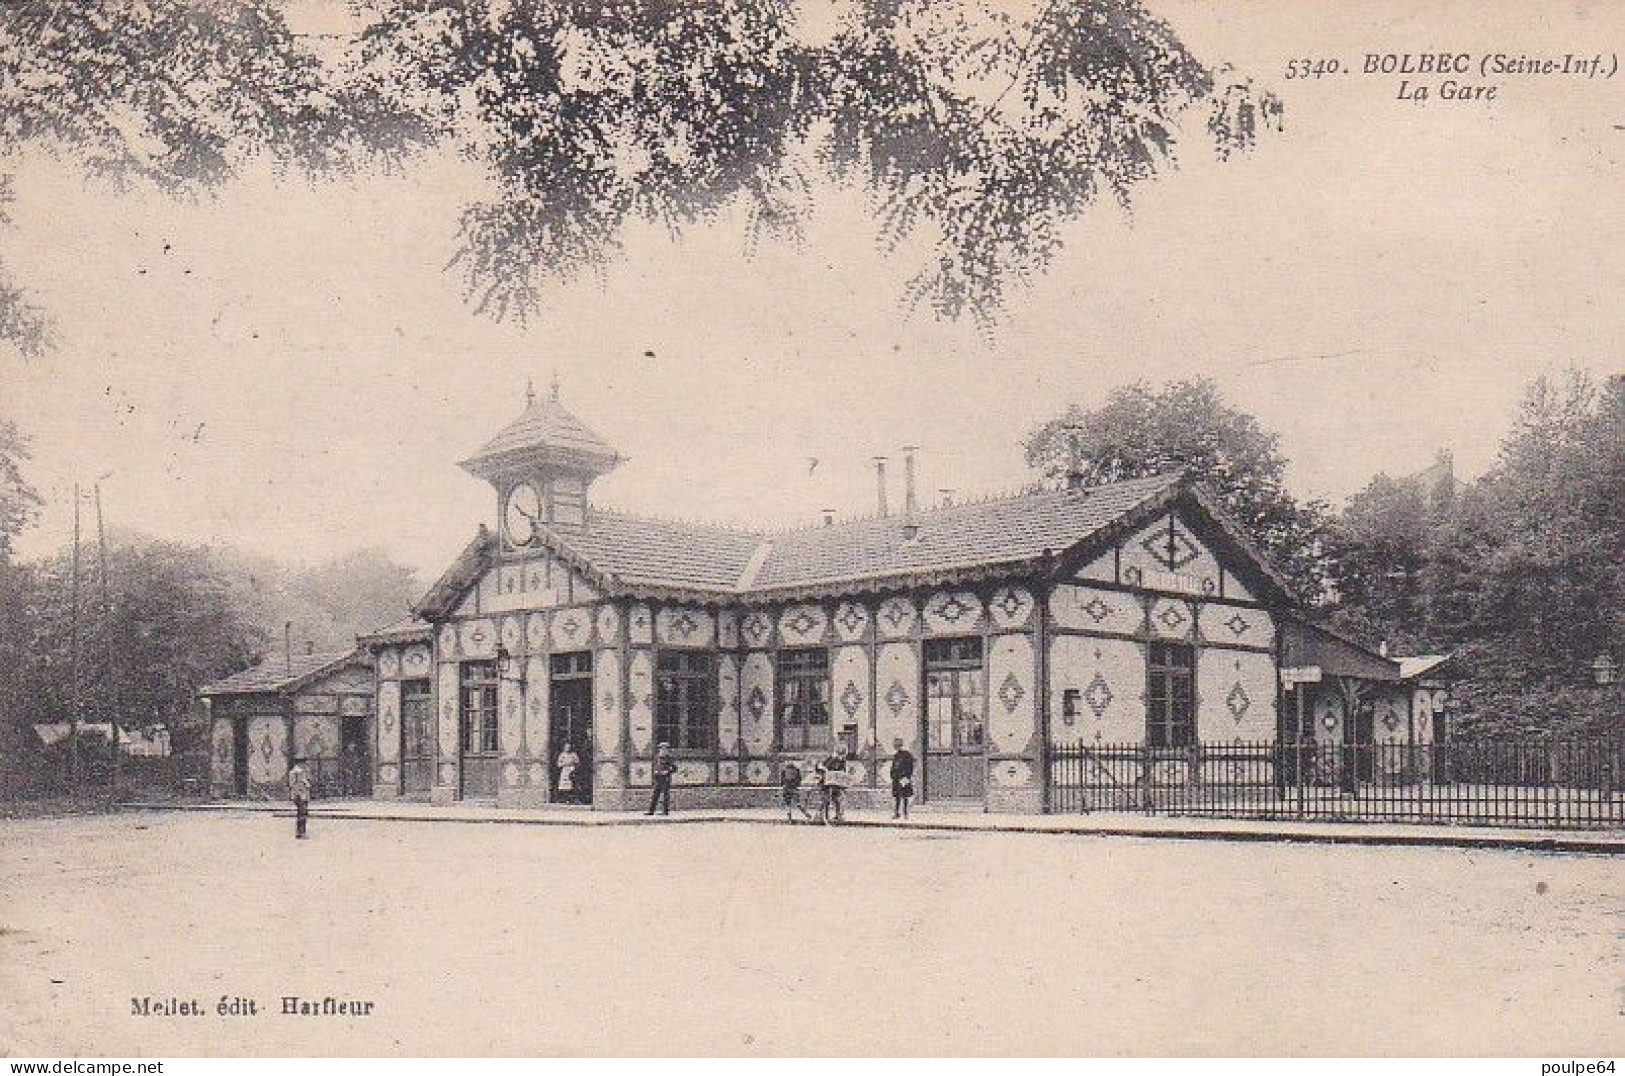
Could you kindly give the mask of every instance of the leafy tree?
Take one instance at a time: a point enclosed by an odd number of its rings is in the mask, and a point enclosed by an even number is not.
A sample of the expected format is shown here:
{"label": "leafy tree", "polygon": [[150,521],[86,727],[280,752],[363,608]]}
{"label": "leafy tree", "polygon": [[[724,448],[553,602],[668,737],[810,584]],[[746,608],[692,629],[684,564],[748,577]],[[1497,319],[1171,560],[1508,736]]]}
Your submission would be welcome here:
{"label": "leafy tree", "polygon": [[324,651],[352,648],[357,636],[402,618],[421,591],[414,572],[377,551],[359,550],[310,567],[292,567],[276,561],[227,548],[214,551],[212,560],[218,573],[229,582],[232,603],[255,628],[261,642],[256,654],[276,653],[283,645],[284,624],[292,624],[293,644],[301,649],[308,644]]}
{"label": "leafy tree", "polygon": [[1075,470],[1086,485],[1099,485],[1184,469],[1212,490],[1281,569],[1301,599],[1319,602],[1325,590],[1326,568],[1322,539],[1325,509],[1318,501],[1301,504],[1285,489],[1286,458],[1280,452],[1278,435],[1263,428],[1256,419],[1226,405],[1212,380],[1171,382],[1159,390],[1140,382],[1113,391],[1102,406],[1088,411],[1076,405],[1033,430],[1026,441],[1026,461],[1048,478],[1057,478]]}
{"label": "leafy tree", "polygon": [[1333,544],[1339,618],[1422,651],[1450,651],[1467,678],[1456,693],[1458,727],[1470,735],[1577,733],[1618,735],[1625,731],[1620,690],[1590,684],[1590,663],[1601,653],[1620,659],[1625,630],[1625,516],[1618,492],[1625,487],[1625,378],[1615,377],[1600,386],[1577,371],[1561,379],[1541,378],[1530,384],[1491,472],[1443,503],[1420,507],[1413,488],[1381,478],[1352,500],[1336,527]]}
{"label": "leafy tree", "polygon": [[23,476],[22,466],[30,457],[29,441],[12,422],[0,418],[0,567],[10,561],[13,539],[33,521],[40,502],[39,495]]}
{"label": "leafy tree", "polygon": [[1618,647],[1625,634],[1625,532],[1618,495],[1625,482],[1625,378],[1613,378],[1602,390],[1578,371],[1559,381],[1542,378],[1531,384],[1495,468],[1479,484],[1483,514],[1493,539],[1475,573],[1479,579],[1470,636],[1498,640],[1496,660],[1504,677],[1573,679],[1596,654]]}
{"label": "leafy tree", "polygon": [[[629,220],[651,220],[678,230],[743,204],[755,235],[796,234],[809,192],[808,161],[839,179],[860,179],[877,208],[884,245],[919,234],[935,251],[908,291],[946,317],[993,318],[1008,282],[1044,270],[1059,247],[1062,228],[1105,193],[1126,204],[1133,188],[1170,167],[1182,127],[1195,126],[1221,156],[1250,147],[1261,128],[1280,123],[1280,103],[1242,78],[1204,66],[1136,0],[1046,1],[1025,19],[977,0],[851,0],[837,29],[821,39],[801,24],[806,13],[828,14],[828,5],[787,0],[380,0],[355,7],[368,24],[332,63],[291,33],[276,0],[138,0],[110,5],[18,0],[0,7],[0,79],[23,92],[0,95],[0,139],[10,146],[40,145],[118,183],[144,181],[187,192],[220,182],[258,153],[318,173],[372,159],[394,160],[435,140],[487,165],[499,194],[464,211],[460,264],[474,307],[498,318],[534,310],[542,282],[590,270],[612,255]],[[43,346],[44,325],[17,287],[0,279],[0,334],[29,349]]]}
{"label": "leafy tree", "polygon": [[[290,568],[268,560],[200,546],[121,536],[108,556],[109,603],[102,606],[94,546],[82,552],[79,597],[80,664],[79,668],[80,718],[107,722],[115,713],[126,726],[160,723],[168,727],[175,750],[183,754],[200,745],[206,732],[196,721],[193,703],[198,686],[247,667],[281,647],[283,622],[293,621],[301,634],[326,650],[353,646],[356,634],[401,616],[418,589],[411,571],[374,552],[357,552],[313,568]],[[72,719],[71,554],[65,552],[35,563],[0,564],[0,706],[0,751],[17,779],[17,758],[32,757],[30,725]]]}

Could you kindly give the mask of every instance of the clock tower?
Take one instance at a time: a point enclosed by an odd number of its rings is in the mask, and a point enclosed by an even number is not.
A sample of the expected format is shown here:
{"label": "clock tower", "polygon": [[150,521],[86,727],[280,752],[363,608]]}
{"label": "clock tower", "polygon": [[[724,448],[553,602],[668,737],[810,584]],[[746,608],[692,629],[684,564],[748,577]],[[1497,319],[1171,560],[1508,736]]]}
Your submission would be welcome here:
{"label": "clock tower", "polygon": [[566,533],[583,531],[590,525],[587,492],[592,481],[615,467],[622,460],[617,452],[561,405],[556,377],[546,398],[538,398],[533,387],[527,387],[524,413],[496,434],[472,456],[459,464],[464,470],[492,484],[498,496],[498,527],[503,551],[518,552],[532,547],[537,540],[533,528],[543,525]]}

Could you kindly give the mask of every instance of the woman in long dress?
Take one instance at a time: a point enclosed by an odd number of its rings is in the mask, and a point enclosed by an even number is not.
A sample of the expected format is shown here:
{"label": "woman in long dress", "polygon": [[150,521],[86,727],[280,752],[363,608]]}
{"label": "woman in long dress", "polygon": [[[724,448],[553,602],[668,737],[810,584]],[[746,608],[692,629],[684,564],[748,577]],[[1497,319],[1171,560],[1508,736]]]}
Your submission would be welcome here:
{"label": "woman in long dress", "polygon": [[573,801],[575,797],[575,773],[581,761],[571,745],[568,741],[556,759],[558,798],[562,801]]}

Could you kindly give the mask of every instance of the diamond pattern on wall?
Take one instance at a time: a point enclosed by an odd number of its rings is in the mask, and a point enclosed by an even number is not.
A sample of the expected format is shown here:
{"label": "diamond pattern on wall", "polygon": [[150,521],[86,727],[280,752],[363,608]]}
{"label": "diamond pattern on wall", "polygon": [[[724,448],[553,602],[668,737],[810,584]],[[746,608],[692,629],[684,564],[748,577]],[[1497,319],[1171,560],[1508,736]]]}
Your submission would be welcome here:
{"label": "diamond pattern on wall", "polygon": [[846,685],[840,697],[841,704],[849,719],[855,719],[863,701],[863,694],[856,684],[849,681]]}
{"label": "diamond pattern on wall", "polygon": [[786,626],[795,634],[801,636],[809,635],[820,626],[820,620],[808,608],[802,607],[791,617],[786,622]]}
{"label": "diamond pattern on wall", "polygon": [[849,603],[842,606],[837,618],[839,624],[848,636],[855,636],[862,630],[866,622],[866,617],[862,609],[855,604]]}
{"label": "diamond pattern on wall", "polygon": [[908,706],[910,699],[908,692],[901,683],[894,681],[884,698],[884,700],[894,716],[899,715],[903,709]]}
{"label": "diamond pattern on wall", "polygon": [[1176,631],[1180,629],[1186,624],[1188,617],[1180,605],[1170,604],[1165,606],[1161,612],[1157,614],[1157,619],[1167,628],[1171,631]]}
{"label": "diamond pattern on wall", "polygon": [[1097,718],[1102,718],[1114,699],[1113,693],[1103,675],[1097,672],[1090,683],[1085,689],[1082,695],[1083,700]]}
{"label": "diamond pattern on wall", "polygon": [[1094,596],[1082,607],[1082,611],[1097,623],[1103,622],[1112,614],[1113,608],[1098,596]]}
{"label": "diamond pattern on wall", "polygon": [[1251,700],[1241,683],[1236,682],[1226,697],[1226,707],[1239,724],[1251,705]]}
{"label": "diamond pattern on wall", "polygon": [[275,747],[269,733],[266,733],[261,742],[260,747],[260,751],[262,758],[266,763],[270,762],[275,752]]}
{"label": "diamond pattern on wall", "polygon": [[1006,588],[1000,591],[999,595],[995,598],[995,603],[1008,621],[1014,621],[1025,615],[1027,602],[1024,596],[1015,589]]}
{"label": "diamond pattern on wall", "polygon": [[997,693],[1007,712],[1013,714],[1026,696],[1026,691],[1015,674],[1011,671],[1001,683]]}
{"label": "diamond pattern on wall", "polygon": [[1388,732],[1392,733],[1396,731],[1400,723],[1398,716],[1392,708],[1387,708],[1380,722]]}
{"label": "diamond pattern on wall", "polygon": [[1156,561],[1171,570],[1176,570],[1201,558],[1201,550],[1177,526],[1169,531],[1157,531],[1142,540],[1141,547]]}
{"label": "diamond pattern on wall", "polygon": [[1250,626],[1248,620],[1238,612],[1225,622],[1226,626],[1238,637],[1246,634]]}
{"label": "diamond pattern on wall", "polygon": [[950,624],[957,624],[968,615],[974,618],[977,611],[974,607],[966,603],[956,594],[951,593],[935,605],[934,611],[936,615]]}
{"label": "diamond pattern on wall", "polygon": [[882,615],[893,631],[900,631],[910,622],[912,611],[910,607],[901,600],[895,599],[886,603]]}
{"label": "diamond pattern on wall", "polygon": [[743,621],[742,630],[748,641],[755,645],[759,645],[765,641],[770,629],[765,617],[758,613],[752,613]]}
{"label": "diamond pattern on wall", "polygon": [[760,686],[755,686],[751,691],[746,701],[746,709],[754,721],[760,721],[768,705],[768,701]]}
{"label": "diamond pattern on wall", "polygon": [[679,637],[686,640],[699,629],[699,625],[689,612],[685,611],[675,618],[671,626],[674,633]]}

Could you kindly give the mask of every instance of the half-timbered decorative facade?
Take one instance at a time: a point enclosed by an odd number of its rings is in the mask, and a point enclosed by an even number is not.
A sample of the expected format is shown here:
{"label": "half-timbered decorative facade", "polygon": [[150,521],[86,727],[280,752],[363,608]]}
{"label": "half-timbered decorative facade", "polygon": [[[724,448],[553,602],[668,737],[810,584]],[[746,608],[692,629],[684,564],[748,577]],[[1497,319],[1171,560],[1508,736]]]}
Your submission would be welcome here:
{"label": "half-timbered decorative facade", "polygon": [[361,640],[376,661],[374,794],[516,805],[573,804],[622,809],[646,802],[657,744],[672,746],[681,804],[723,806],[771,803],[784,758],[822,756],[844,740],[857,762],[859,787],[883,791],[896,739],[920,758],[922,797],[1015,812],[1045,809],[1045,745],[1088,740],[1176,747],[1196,740],[1269,740],[1280,734],[1280,629],[1289,604],[1281,578],[1212,497],[1180,475],[1096,487],[1049,489],[963,504],[884,515],[768,534],[604,511],[590,502],[591,482],[619,463],[618,454],[563,407],[555,392],[537,400],[462,466],[494,487],[499,525],[481,528],[407,620]]}
{"label": "half-timbered decorative facade", "polygon": [[366,795],[372,786],[372,746],[377,737],[373,717],[376,683],[368,653],[358,649],[345,652],[282,653],[259,665],[199,689],[211,716],[211,792],[218,797],[287,798],[286,774],[294,758],[305,759],[318,796]]}

